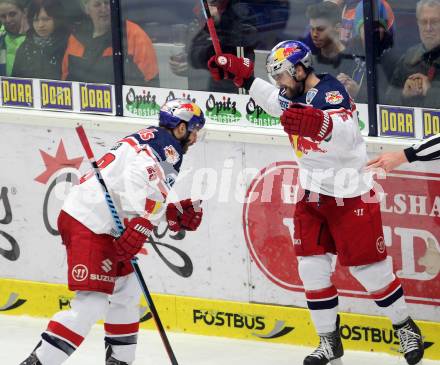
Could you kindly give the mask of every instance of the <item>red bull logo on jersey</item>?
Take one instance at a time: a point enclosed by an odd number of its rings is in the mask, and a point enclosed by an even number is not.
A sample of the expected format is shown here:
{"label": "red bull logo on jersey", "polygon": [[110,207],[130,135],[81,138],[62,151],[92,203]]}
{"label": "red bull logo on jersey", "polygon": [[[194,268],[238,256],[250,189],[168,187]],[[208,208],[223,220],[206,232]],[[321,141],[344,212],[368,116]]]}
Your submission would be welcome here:
{"label": "red bull logo on jersey", "polygon": [[164,148],[164,152],[166,157],[166,161],[171,164],[173,165],[177,163],[180,159],[180,155],[179,154],[174,147],[175,146],[169,145]]}
{"label": "red bull logo on jersey", "polygon": [[289,138],[297,156],[299,158],[303,157],[304,154],[308,154],[311,151],[315,152],[326,153],[327,151],[319,147],[319,143],[316,142],[301,136],[297,136],[293,135],[288,137]]}
{"label": "red bull logo on jersey", "polygon": [[326,92],[326,94],[325,98],[326,102],[333,105],[338,104],[340,104],[344,99],[343,95],[338,91],[329,91],[331,92]]}
{"label": "red bull logo on jersey", "polygon": [[310,151],[325,153],[326,151],[320,148],[318,143],[304,137],[299,136],[298,139],[298,144],[297,146],[298,150],[306,154]]}

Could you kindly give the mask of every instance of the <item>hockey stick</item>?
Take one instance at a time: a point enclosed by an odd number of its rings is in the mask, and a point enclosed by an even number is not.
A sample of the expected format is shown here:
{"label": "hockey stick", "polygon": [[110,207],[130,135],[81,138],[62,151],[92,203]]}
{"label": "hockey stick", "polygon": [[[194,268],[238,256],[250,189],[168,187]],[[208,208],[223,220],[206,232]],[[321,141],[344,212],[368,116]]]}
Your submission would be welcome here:
{"label": "hockey stick", "polygon": [[[119,234],[122,234],[124,228],[109,192],[96,161],[84,129],[82,126],[78,126],[76,130],[82,145],[91,164],[95,173],[95,175],[103,190],[107,204]],[[163,343],[170,359],[172,365],[178,365],[177,361],[166,334],[150,293],[148,289],[138,264],[136,256],[130,261],[133,268],[142,291],[147,302],[160,335]]]}
{"label": "hockey stick", "polygon": [[211,38],[215,52],[216,55],[218,56],[222,54],[222,52],[218,36],[215,28],[214,21],[211,14],[207,1],[208,0],[200,0],[202,5],[202,7],[207,23],[208,30],[211,37]]}
{"label": "hockey stick", "polygon": [[[208,30],[212,41],[216,56],[218,56],[222,54],[220,43],[215,27],[213,19],[208,6],[207,0],[200,0],[201,2],[204,14],[207,21]],[[237,57],[244,57],[244,52],[243,47],[237,47]],[[242,87],[238,89],[240,94],[244,94],[247,92]]]}

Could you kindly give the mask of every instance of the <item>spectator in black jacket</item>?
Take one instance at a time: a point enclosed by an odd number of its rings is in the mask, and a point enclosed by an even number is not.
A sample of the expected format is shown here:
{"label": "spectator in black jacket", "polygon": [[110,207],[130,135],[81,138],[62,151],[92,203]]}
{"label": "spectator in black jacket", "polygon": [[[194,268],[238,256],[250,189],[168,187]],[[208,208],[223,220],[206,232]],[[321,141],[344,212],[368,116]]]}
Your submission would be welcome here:
{"label": "spectator in black jacket", "polygon": [[427,107],[436,108],[440,107],[440,101],[439,97],[440,89],[440,0],[421,0],[417,3],[416,12],[417,21],[421,43],[409,48],[399,61],[396,67],[391,80],[391,84],[387,91],[387,103],[397,105],[404,105],[420,107]]}
{"label": "spectator in black jacket", "polygon": [[319,73],[328,73],[335,77],[342,71],[351,66],[352,61],[351,57],[347,57],[346,51],[346,47],[340,39],[341,21],[341,10],[339,6],[330,1],[327,1],[312,5],[307,8],[306,16],[309,20],[311,38],[314,45],[318,51],[313,55],[313,61],[314,69]]}
{"label": "spectator in black jacket", "polygon": [[[255,57],[254,52],[258,39],[256,29],[245,21],[240,13],[240,4],[233,0],[208,0],[210,10],[215,22],[215,25],[223,53],[228,53],[237,54],[237,46],[242,50],[240,55],[254,61]],[[191,68],[188,76],[190,89],[192,82],[192,77],[191,72],[197,71],[193,69],[206,69],[208,61],[215,53],[211,39],[206,24],[194,37],[191,41],[188,58]],[[215,81],[207,73],[207,78],[203,80],[205,84],[201,84],[195,85],[195,89],[231,93],[237,93],[238,89],[235,85],[227,80]]]}
{"label": "spectator in black jacket", "polygon": [[28,9],[28,21],[31,26],[25,40],[18,49],[16,55],[12,73],[12,76],[47,79],[60,79],[62,61],[66,47],[69,32],[65,25],[63,10],[62,6],[58,0],[46,0],[38,1],[34,0],[30,5]]}

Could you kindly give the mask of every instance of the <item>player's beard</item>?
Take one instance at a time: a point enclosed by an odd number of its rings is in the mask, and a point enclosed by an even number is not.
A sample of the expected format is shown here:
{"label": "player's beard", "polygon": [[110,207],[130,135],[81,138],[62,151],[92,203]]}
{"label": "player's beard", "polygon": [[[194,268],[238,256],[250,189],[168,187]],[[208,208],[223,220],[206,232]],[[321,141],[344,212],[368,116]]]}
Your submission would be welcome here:
{"label": "player's beard", "polygon": [[191,145],[189,138],[190,134],[191,133],[187,131],[187,133],[180,141],[180,143],[182,148],[183,154],[186,154],[188,150]]}
{"label": "player's beard", "polygon": [[185,154],[188,150],[191,144],[190,145],[189,135],[190,137],[190,133],[187,129],[185,136],[180,138],[178,138],[173,130],[171,130],[171,133],[174,137],[180,144],[182,149],[182,153]]}
{"label": "player's beard", "polygon": [[287,95],[289,98],[290,99],[294,99],[298,97],[304,93],[305,86],[305,82],[303,81],[296,81],[295,79],[295,83],[294,87],[290,87],[286,88],[287,90]]}
{"label": "player's beard", "polygon": [[188,142],[184,144],[182,144],[182,153],[185,154],[186,154],[190,146]]}

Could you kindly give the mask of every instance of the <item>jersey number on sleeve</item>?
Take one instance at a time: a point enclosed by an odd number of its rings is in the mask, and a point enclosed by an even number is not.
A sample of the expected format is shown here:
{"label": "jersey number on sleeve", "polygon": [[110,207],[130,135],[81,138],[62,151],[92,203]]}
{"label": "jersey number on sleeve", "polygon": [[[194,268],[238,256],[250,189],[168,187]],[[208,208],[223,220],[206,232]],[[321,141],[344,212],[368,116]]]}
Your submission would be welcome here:
{"label": "jersey number on sleeve", "polygon": [[[113,161],[114,161],[115,157],[116,156],[111,153],[107,153],[97,161],[97,166],[98,164],[99,169],[103,169],[107,166]],[[94,171],[92,170],[91,170],[86,173],[86,174],[82,176],[80,180],[80,184],[86,181],[92,176],[94,175]]]}

